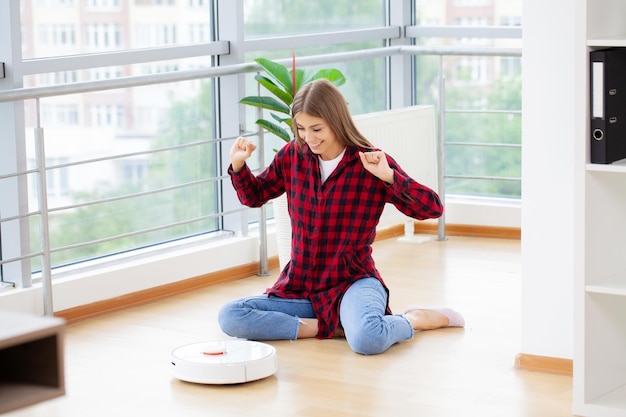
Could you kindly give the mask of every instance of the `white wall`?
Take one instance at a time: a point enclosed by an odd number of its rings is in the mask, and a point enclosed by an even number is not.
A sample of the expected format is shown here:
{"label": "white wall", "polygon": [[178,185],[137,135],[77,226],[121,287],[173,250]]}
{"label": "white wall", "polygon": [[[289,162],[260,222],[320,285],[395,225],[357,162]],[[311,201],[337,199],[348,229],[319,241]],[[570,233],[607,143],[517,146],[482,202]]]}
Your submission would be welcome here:
{"label": "white wall", "polygon": [[445,199],[445,220],[447,224],[472,225],[519,228],[521,227],[521,203],[519,200],[507,199],[501,199],[497,200],[484,198],[463,198],[451,196]]}
{"label": "white wall", "polygon": [[574,220],[574,90],[574,53],[575,23],[572,0],[556,0],[548,2],[525,1],[523,24],[523,79],[522,100],[523,104],[522,201],[522,353],[563,358],[573,358],[573,302],[574,250],[573,246]]}

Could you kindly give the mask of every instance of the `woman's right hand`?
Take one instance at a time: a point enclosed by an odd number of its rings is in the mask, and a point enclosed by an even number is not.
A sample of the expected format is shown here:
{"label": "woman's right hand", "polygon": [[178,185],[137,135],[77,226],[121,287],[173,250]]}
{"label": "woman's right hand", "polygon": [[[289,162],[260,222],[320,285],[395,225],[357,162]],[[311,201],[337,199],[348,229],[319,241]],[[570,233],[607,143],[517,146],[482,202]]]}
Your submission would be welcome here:
{"label": "woman's right hand", "polygon": [[233,171],[237,172],[244,166],[245,160],[249,158],[256,148],[256,145],[243,137],[238,137],[231,148],[230,153],[230,158]]}

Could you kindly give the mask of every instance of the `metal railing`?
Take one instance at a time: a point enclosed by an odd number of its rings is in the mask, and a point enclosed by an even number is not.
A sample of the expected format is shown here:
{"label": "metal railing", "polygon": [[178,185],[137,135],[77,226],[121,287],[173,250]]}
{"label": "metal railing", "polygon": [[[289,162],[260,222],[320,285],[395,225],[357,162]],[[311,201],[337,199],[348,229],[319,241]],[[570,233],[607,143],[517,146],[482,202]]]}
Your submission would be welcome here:
{"label": "metal railing", "polygon": [[[35,131],[37,163],[37,168],[0,176],[0,180],[32,174],[37,175],[39,210],[11,217],[1,218],[0,222],[21,220],[36,215],[40,215],[41,239],[41,251],[31,253],[18,257],[0,260],[0,266],[5,264],[39,256],[43,259],[41,276],[44,293],[44,312],[48,315],[52,314],[52,293],[50,255],[54,252],[69,248],[50,248],[48,215],[55,210],[80,207],[94,202],[63,207],[51,210],[48,208],[47,175],[48,170],[69,166],[71,164],[46,166],[44,132],[39,115],[41,98],[159,84],[219,77],[227,75],[242,74],[261,71],[261,67],[255,63],[242,64],[120,78],[41,87],[24,88],[4,91],[0,91],[0,103],[35,99],[37,116]],[[451,178],[445,176],[444,158],[445,110],[445,84],[442,60],[444,56],[484,56],[521,57],[521,48],[470,48],[448,47],[396,46],[314,56],[302,57],[297,60],[300,66],[310,66],[399,55],[432,55],[440,57],[438,164],[439,191],[440,197],[445,198],[445,178]],[[83,164],[132,156],[143,155],[213,142],[231,140],[235,138],[217,138],[211,140],[146,151],[111,156],[77,162]],[[267,250],[265,216],[262,214],[260,226],[261,267],[267,269]],[[218,212],[204,218],[215,218],[246,210],[242,209]],[[439,240],[445,239],[445,217],[439,220]],[[173,225],[169,225],[132,232],[132,235],[143,234]],[[201,182],[214,182],[222,180],[226,176],[217,176]],[[77,247],[90,245],[95,242],[91,241],[70,246]],[[148,192],[147,194],[159,193],[171,189],[165,188]],[[138,194],[132,194],[119,199],[136,197]],[[276,60],[280,63],[288,64],[290,60]],[[191,183],[186,183],[175,187],[188,187]],[[105,240],[117,239],[121,236],[115,236]],[[198,221],[193,219],[187,222]]]}

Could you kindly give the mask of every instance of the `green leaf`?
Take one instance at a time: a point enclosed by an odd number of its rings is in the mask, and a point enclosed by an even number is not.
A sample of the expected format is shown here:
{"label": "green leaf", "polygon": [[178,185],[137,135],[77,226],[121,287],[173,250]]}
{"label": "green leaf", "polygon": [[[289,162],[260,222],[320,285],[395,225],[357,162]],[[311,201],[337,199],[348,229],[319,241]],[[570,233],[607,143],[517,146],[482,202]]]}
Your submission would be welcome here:
{"label": "green leaf", "polygon": [[293,98],[290,92],[286,92],[278,86],[270,79],[260,74],[255,75],[255,80],[269,91],[274,94],[277,98],[287,105],[291,105]]}
{"label": "green leaf", "polygon": [[274,134],[283,140],[283,141],[288,142],[291,140],[291,135],[287,131],[287,130],[280,126],[272,122],[268,121],[264,119],[260,119],[256,121],[256,124],[260,126],[269,132]]}
{"label": "green leaf", "polygon": [[243,98],[239,101],[241,104],[253,106],[275,111],[289,115],[290,113],[290,107],[272,97],[264,96],[248,96]]}
{"label": "green leaf", "polygon": [[265,58],[258,58],[254,61],[262,66],[264,70],[288,92],[292,92],[292,83],[290,74],[286,67],[282,65]]}
{"label": "green leaf", "polygon": [[343,85],[346,81],[346,79],[342,72],[336,69],[320,69],[314,74],[306,80],[306,84],[317,79],[321,79],[323,78],[328,80],[334,84],[334,85],[339,86]]}
{"label": "green leaf", "polygon": [[287,118],[283,118],[278,115],[274,114],[275,113],[270,113],[271,117],[275,120],[280,123],[284,123],[288,125],[291,132],[292,130],[293,132],[293,121],[291,117]]}
{"label": "green leaf", "polygon": [[280,117],[280,116],[273,113],[270,113],[271,117],[275,120],[280,123],[285,123],[291,126],[291,117],[286,118]]}

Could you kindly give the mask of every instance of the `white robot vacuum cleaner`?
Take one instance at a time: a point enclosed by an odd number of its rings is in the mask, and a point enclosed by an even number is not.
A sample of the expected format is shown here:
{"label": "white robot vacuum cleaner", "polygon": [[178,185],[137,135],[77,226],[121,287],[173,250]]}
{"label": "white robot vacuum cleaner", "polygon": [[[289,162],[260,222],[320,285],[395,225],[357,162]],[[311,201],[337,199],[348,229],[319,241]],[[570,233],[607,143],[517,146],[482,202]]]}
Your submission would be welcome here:
{"label": "white robot vacuum cleaner", "polygon": [[274,347],[263,343],[244,340],[229,340],[225,341],[210,341],[185,345],[174,349],[171,353],[171,369],[175,378],[188,382],[204,384],[238,384],[262,379],[273,375],[277,370],[277,362],[276,351]]}

